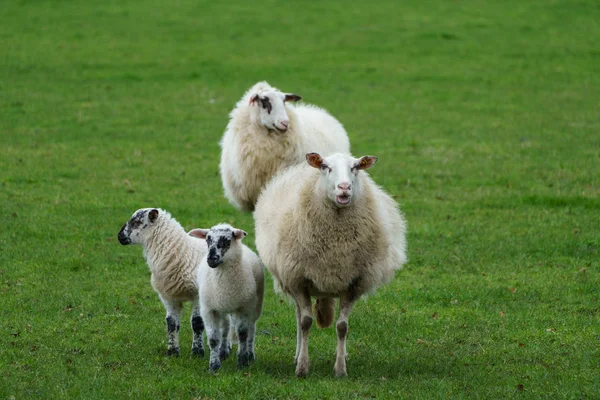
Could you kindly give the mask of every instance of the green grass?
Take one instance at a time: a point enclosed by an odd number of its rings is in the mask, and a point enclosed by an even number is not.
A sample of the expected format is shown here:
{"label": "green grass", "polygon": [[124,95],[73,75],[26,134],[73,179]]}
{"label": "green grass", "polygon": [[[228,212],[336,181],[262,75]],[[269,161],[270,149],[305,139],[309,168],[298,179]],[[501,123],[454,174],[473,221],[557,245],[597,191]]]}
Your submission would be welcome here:
{"label": "green grass", "polygon": [[[0,9],[0,398],[408,398],[596,398],[600,392],[600,49],[600,8],[596,1],[276,2],[121,1],[7,1]],[[223,197],[218,171],[219,141],[232,107],[249,86],[262,79],[326,108],[348,128],[354,155],[372,154],[381,157],[371,176],[398,200],[409,222],[409,263],[393,282],[356,307],[350,321],[348,379],[333,379],[334,330],[311,331],[311,374],[305,381],[294,378],[295,323],[293,309],[274,294],[268,277],[265,308],[257,339],[257,363],[242,372],[229,359],[217,376],[208,376],[208,361],[190,357],[191,334],[187,324],[181,331],[182,356],[167,359],[164,311],[152,288],[140,248],[119,246],[115,235],[136,208],[155,206],[169,210],[187,229],[227,221],[251,232],[246,242],[253,246],[253,217],[235,211]]]}

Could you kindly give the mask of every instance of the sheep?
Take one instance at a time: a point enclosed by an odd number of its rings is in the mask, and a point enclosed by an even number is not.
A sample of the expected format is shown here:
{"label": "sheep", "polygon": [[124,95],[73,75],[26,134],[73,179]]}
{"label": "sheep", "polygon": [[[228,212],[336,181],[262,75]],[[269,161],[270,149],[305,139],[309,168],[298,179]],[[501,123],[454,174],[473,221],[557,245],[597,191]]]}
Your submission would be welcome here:
{"label": "sheep", "polygon": [[198,269],[199,300],[202,317],[206,324],[206,329],[210,347],[210,359],[209,370],[212,374],[219,369],[223,358],[222,338],[226,338],[229,327],[229,314],[233,319],[238,338],[238,366],[247,367],[255,358],[254,346],[256,323],[262,312],[264,289],[264,275],[262,263],[257,255],[240,241],[248,234],[228,224],[218,224],[209,229],[194,229],[188,234],[206,240],[209,252],[204,256]]}
{"label": "sheep", "polygon": [[357,159],[347,154],[333,154],[325,158],[315,152],[305,155],[308,163],[291,167],[274,177],[267,185],[258,199],[255,212],[256,246],[265,266],[275,279],[275,290],[292,298],[296,304],[297,339],[295,376],[302,377],[308,375],[308,339],[313,320],[311,296],[317,299],[314,308],[318,327],[330,327],[334,317],[334,299],[339,297],[339,313],[336,325],[338,339],[334,369],[335,376],[346,376],[346,342],[349,315],[355,302],[391,280],[395,273],[406,261],[406,223],[395,201],[378,186],[364,171],[372,167],[377,160],[375,156],[364,156]]}
{"label": "sheep", "polygon": [[193,333],[192,354],[204,357],[203,335],[204,323],[201,316],[198,298],[197,267],[201,260],[207,254],[207,247],[206,242],[189,236],[182,227],[167,211],[156,208],[144,208],[136,211],[128,222],[123,226],[118,235],[119,242],[123,245],[142,244],[145,258],[151,272],[151,285],[157,293],[166,310],[166,320],[168,335],[168,347],[167,354],[178,356],[180,352],[179,343],[180,315],[184,302],[192,302],[193,308],[190,320]]}
{"label": "sheep", "polygon": [[302,99],[297,94],[284,93],[263,81],[257,83],[244,94],[230,114],[230,119],[220,143],[222,149],[220,165],[220,170],[225,196],[231,204],[241,211],[253,211],[257,199],[261,190],[274,174],[287,167],[303,162],[306,152],[319,152],[325,154],[336,152],[350,153],[350,145],[347,133],[341,123],[326,111],[313,105],[303,104],[296,106],[289,104]]}

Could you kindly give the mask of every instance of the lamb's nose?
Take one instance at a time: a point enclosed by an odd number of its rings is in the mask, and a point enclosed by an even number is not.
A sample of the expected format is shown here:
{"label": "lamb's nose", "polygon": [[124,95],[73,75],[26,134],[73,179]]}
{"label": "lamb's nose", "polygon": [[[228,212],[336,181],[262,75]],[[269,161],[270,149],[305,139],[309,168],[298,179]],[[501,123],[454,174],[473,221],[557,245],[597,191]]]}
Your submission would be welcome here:
{"label": "lamb's nose", "polygon": [[288,129],[289,127],[289,121],[285,120],[283,121],[281,121],[280,124],[284,129]]}
{"label": "lamb's nose", "polygon": [[338,183],[338,188],[343,191],[349,191],[351,188],[351,184],[349,183],[340,183],[339,185]]}

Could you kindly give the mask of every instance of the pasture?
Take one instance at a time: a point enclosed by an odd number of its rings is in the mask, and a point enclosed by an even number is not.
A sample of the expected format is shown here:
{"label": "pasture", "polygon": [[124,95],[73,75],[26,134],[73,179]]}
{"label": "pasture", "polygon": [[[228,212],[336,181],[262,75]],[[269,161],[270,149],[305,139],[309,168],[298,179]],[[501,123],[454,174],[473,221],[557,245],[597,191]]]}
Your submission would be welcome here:
{"label": "pasture", "polygon": [[[0,399],[13,398],[199,398],[598,398],[600,387],[600,9],[597,1],[513,1],[243,2],[127,0],[86,1],[6,0],[0,10]],[[138,207],[160,207],[170,211],[186,229],[228,222],[250,233],[244,242],[254,248],[253,215],[238,212],[224,199],[218,170],[219,142],[232,108],[247,88],[261,79],[330,111],[348,130],[354,156],[369,154],[380,157],[370,175],[397,200],[408,221],[408,263],[389,285],[356,306],[350,319],[348,379],[333,378],[335,329],[312,330],[310,342],[311,372],[307,379],[294,378],[295,322],[293,307],[274,295],[271,276],[267,277],[264,312],[258,324],[255,364],[239,371],[231,358],[215,376],[208,374],[208,359],[191,358],[191,331],[186,321],[181,327],[181,357],[167,357],[164,309],[151,287],[141,248],[118,244],[118,231]],[[181,317],[189,319],[189,305]]]}

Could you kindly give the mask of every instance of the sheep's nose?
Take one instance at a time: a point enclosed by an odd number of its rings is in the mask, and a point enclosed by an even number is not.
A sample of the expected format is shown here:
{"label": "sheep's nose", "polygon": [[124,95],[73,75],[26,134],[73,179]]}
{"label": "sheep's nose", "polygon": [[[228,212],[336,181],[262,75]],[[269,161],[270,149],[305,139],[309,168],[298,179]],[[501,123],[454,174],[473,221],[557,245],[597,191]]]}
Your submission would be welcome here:
{"label": "sheep's nose", "polygon": [[289,127],[289,121],[287,120],[283,120],[285,121],[281,121],[280,124],[283,128],[287,130]]}
{"label": "sheep's nose", "polygon": [[338,188],[343,191],[349,191],[351,188],[351,184],[349,183],[340,183],[339,185],[338,183]]}

